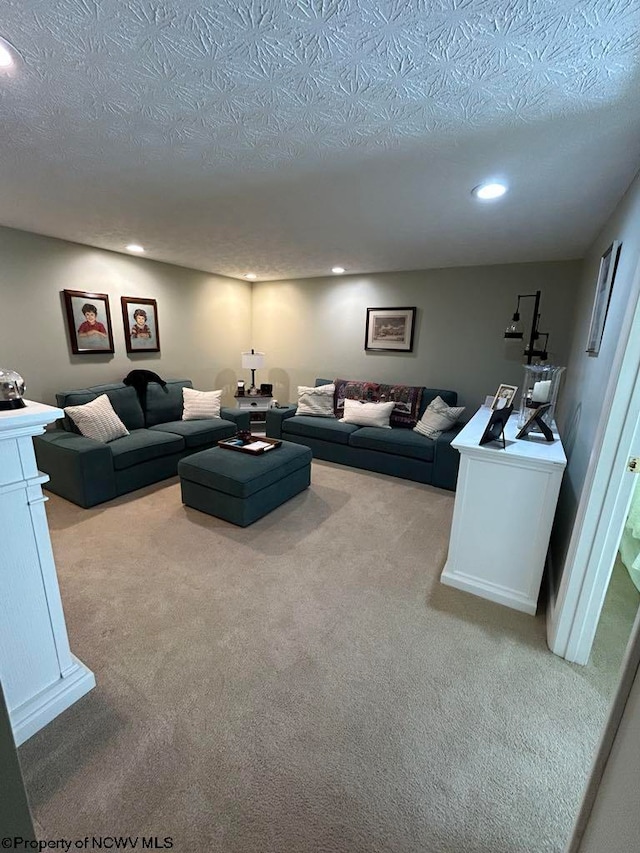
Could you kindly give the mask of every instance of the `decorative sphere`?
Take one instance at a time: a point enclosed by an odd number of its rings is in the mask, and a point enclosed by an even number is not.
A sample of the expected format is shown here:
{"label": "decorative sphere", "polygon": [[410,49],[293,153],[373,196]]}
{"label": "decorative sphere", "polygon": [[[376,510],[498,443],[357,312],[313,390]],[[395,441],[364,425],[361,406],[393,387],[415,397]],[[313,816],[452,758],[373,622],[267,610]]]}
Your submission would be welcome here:
{"label": "decorative sphere", "polygon": [[22,400],[26,390],[25,382],[22,377],[15,371],[11,369],[0,368],[0,408],[4,409],[13,408],[19,408],[25,405]]}

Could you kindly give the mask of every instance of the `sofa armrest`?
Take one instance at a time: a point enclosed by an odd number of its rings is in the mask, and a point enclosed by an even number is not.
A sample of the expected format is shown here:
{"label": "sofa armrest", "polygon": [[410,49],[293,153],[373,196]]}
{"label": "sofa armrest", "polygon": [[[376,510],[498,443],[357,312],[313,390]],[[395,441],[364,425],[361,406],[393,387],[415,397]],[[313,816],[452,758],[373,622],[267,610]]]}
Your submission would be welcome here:
{"label": "sofa armrest", "polygon": [[453,428],[444,432],[435,440],[433,476],[432,484],[437,487],[454,491],[456,487],[460,457],[459,451],[451,446],[451,442],[463,428],[464,424],[456,424]]}
{"label": "sofa armrest", "polygon": [[249,410],[243,410],[230,407],[222,407],[220,411],[220,417],[226,420],[234,422],[237,426],[239,430],[250,430],[251,427],[250,414]]}
{"label": "sofa armrest", "polygon": [[107,445],[89,438],[62,430],[55,429],[33,438],[34,449],[39,469],[49,475],[50,480],[45,488],[83,507],[87,508],[111,499],[116,496],[115,478],[112,453]]}
{"label": "sofa armrest", "polygon": [[282,435],[282,424],[283,420],[293,416],[297,409],[297,405],[289,405],[270,409],[266,412],[266,436],[272,438],[281,439]]}

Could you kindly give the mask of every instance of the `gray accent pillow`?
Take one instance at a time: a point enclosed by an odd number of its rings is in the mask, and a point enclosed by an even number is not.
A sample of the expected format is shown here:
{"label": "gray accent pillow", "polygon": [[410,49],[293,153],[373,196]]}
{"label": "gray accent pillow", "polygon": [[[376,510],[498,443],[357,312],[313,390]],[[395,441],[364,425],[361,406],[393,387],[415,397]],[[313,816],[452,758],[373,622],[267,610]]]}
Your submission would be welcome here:
{"label": "gray accent pillow", "polygon": [[438,395],[428,406],[422,417],[413,430],[429,438],[434,439],[438,438],[443,432],[451,428],[458,420],[464,411],[466,407],[449,407]]}
{"label": "gray accent pillow", "polygon": [[117,438],[128,435],[129,432],[116,413],[107,395],[104,394],[83,405],[65,407],[64,411],[73,421],[84,436],[103,443],[107,443]]}
{"label": "gray accent pillow", "polygon": [[298,403],[296,415],[301,415],[334,418],[334,400],[335,384],[327,384],[320,386],[313,387],[305,386],[298,386]]}

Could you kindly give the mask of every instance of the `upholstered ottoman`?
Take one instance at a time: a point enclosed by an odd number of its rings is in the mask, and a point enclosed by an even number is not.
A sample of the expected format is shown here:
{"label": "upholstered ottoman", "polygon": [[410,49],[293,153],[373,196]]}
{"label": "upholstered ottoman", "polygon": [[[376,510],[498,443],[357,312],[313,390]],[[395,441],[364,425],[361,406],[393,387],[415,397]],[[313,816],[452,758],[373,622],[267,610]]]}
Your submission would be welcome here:
{"label": "upholstered ottoman", "polygon": [[259,519],[309,486],[312,453],[309,448],[291,442],[283,441],[281,446],[260,455],[253,455],[218,447],[199,452],[181,460],[178,464],[183,504],[243,527]]}

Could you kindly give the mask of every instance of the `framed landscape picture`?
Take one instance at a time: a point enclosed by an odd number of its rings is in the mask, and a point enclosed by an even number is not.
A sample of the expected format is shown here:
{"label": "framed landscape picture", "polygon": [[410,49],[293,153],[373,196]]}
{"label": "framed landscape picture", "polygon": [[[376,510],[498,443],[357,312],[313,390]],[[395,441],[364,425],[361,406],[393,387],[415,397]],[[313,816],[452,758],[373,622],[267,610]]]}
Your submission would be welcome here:
{"label": "framed landscape picture", "polygon": [[365,350],[371,351],[413,352],[413,347],[416,307],[404,307],[402,308],[368,308],[366,320]]}
{"label": "framed landscape picture", "polygon": [[592,315],[586,352],[592,355],[598,355],[602,339],[617,265],[621,246],[620,241],[613,241],[601,258]]}
{"label": "framed landscape picture", "polygon": [[123,319],[126,347],[128,353],[143,352],[159,352],[160,348],[157,305],[156,300],[152,299],[129,297],[121,297]]}
{"label": "framed landscape picture", "polygon": [[114,348],[108,294],[70,290],[63,290],[69,336],[73,354],[77,355],[103,353],[114,353]]}

